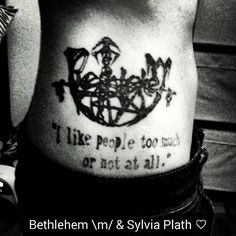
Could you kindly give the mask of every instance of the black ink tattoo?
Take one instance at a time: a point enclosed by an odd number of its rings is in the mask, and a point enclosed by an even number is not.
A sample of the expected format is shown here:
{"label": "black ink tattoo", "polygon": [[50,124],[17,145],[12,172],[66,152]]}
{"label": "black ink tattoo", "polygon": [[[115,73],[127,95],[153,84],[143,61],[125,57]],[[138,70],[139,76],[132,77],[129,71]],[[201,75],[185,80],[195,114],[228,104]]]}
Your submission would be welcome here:
{"label": "black ink tattoo", "polygon": [[80,130],[74,129],[73,130],[69,127],[67,127],[67,144],[73,145],[77,145],[81,146],[90,145],[91,135],[82,133]]}
{"label": "black ink tattoo", "polygon": [[179,146],[180,144],[180,139],[178,133],[176,133],[175,137],[162,137],[162,147],[172,147]]}
{"label": "black ink tattoo", "polygon": [[119,170],[120,168],[120,160],[118,156],[113,160],[109,160],[102,158],[101,161],[100,168],[103,169],[107,169],[111,170],[114,169]]}
{"label": "black ink tattoo", "polygon": [[61,137],[60,133],[61,129],[61,126],[57,125],[56,123],[52,122],[52,129],[56,130],[56,142],[58,145],[61,141]]}
{"label": "black ink tattoo", "polygon": [[104,148],[108,147],[116,152],[119,150],[124,150],[128,149],[131,150],[133,149],[135,144],[135,140],[133,139],[127,138],[127,137],[126,133],[123,133],[122,137],[117,136],[112,138],[104,137],[100,135],[97,135],[96,144],[96,149],[99,150],[103,147]]}
{"label": "black ink tattoo", "polygon": [[96,164],[96,158],[92,157],[85,157],[82,162],[82,165],[83,167],[92,169],[94,164],[95,162]]}
{"label": "black ink tattoo", "polygon": [[[145,56],[147,68],[141,70],[141,76],[132,75],[127,78],[127,70],[121,67],[120,72],[120,77],[118,78],[114,75],[111,66],[117,60],[120,55],[120,49],[110,38],[105,37],[93,47],[91,53],[95,58],[97,62],[101,61],[102,65],[100,76],[92,72],[89,72],[82,76],[85,67],[90,53],[84,48],[74,49],[76,48],[67,48],[65,53],[68,63],[69,72],[68,81],[63,80],[57,81],[52,83],[60,102],[64,102],[64,86],[69,87],[72,96],[77,109],[77,114],[80,115],[80,111],[89,119],[103,125],[112,127],[119,126],[131,125],[135,124],[147,116],[152,111],[162,98],[162,94],[166,92],[166,106],[169,106],[176,92],[166,86],[166,80],[168,79],[172,62],[169,57],[165,62],[159,57],[156,62],[148,52]],[[78,68],[76,64],[81,62]]]}
{"label": "black ink tattoo", "polygon": [[148,170],[154,169],[158,169],[160,166],[160,156],[158,155],[151,155],[149,159],[145,159],[145,162],[144,169],[150,169]]}

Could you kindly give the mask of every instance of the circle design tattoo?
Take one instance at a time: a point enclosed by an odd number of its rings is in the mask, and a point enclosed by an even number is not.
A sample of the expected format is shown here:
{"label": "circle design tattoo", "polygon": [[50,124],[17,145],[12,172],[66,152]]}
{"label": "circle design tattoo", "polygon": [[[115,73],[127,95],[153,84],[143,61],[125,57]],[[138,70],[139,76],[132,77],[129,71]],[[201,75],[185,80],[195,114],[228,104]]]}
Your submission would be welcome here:
{"label": "circle design tattoo", "polygon": [[[134,125],[147,116],[156,106],[160,102],[164,93],[167,107],[169,106],[176,92],[166,86],[166,82],[169,77],[172,61],[169,57],[165,62],[160,57],[155,61],[150,53],[145,53],[146,65],[146,69],[141,68],[141,75],[135,75],[127,76],[127,70],[123,67],[120,68],[120,77],[113,74],[112,66],[120,56],[121,51],[114,41],[108,37],[104,37],[92,48],[91,52],[84,48],[67,48],[64,53],[66,57],[68,65],[68,81],[62,80],[53,82],[52,85],[55,89],[56,94],[60,102],[64,101],[65,86],[69,87],[70,92],[77,110],[79,116],[81,113],[91,120],[105,126],[114,127]],[[99,65],[102,65],[100,74],[98,75],[91,71],[84,74],[83,73],[90,55],[90,54],[95,58]]]}

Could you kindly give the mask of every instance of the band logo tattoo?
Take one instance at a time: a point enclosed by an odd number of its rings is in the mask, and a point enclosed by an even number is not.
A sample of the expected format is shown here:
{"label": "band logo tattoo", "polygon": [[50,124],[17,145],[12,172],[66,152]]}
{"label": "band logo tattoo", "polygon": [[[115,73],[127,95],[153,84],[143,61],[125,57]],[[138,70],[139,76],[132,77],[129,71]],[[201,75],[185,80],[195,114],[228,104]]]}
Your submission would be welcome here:
{"label": "band logo tattoo", "polygon": [[127,70],[123,67],[120,68],[120,77],[113,74],[112,66],[120,56],[121,51],[117,45],[108,37],[104,37],[92,48],[91,55],[97,60],[98,64],[102,64],[101,73],[98,75],[91,71],[83,75],[82,74],[86,66],[90,54],[88,50],[84,48],[67,48],[64,53],[66,57],[68,64],[69,73],[67,81],[63,80],[57,81],[52,83],[60,102],[64,101],[65,86],[69,88],[72,97],[76,107],[78,116],[82,113],[89,119],[102,125],[113,127],[117,126],[129,126],[135,124],[147,116],[156,106],[165,95],[165,99],[167,108],[171,103],[172,99],[176,92],[166,86],[166,82],[169,77],[172,62],[169,57],[165,62],[160,58],[155,61],[151,54],[145,54],[146,64],[146,70],[142,68],[140,76],[136,75],[127,76]]}

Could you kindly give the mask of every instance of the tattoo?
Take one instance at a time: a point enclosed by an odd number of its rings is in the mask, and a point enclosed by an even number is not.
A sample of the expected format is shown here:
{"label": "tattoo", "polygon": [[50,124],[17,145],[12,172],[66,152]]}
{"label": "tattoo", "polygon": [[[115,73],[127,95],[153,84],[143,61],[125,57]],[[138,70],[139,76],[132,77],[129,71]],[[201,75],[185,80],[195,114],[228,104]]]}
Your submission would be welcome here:
{"label": "tattoo", "polygon": [[[164,168],[168,162],[172,157],[172,151],[181,144],[180,138],[177,132],[175,135],[165,137],[163,136],[158,136],[152,137],[147,134],[143,134],[138,137],[131,137],[125,132],[118,136],[112,136],[108,137],[101,134],[94,135],[82,132],[81,130],[70,127],[63,127],[53,121],[52,126],[51,126],[54,131],[53,139],[56,144],[64,144],[81,148],[89,146],[90,150],[94,150],[92,156],[86,156],[82,157],[81,166],[86,169],[99,168],[105,170],[124,170],[135,171],[140,169],[151,170]],[[127,156],[124,151],[139,150],[148,150],[148,156],[143,158],[143,154],[132,156]],[[104,153],[110,153],[115,158],[111,159],[106,156],[99,157],[95,152],[100,151]]]}
{"label": "tattoo", "polygon": [[[109,37],[103,37],[92,49],[91,54],[96,59],[98,63],[101,61],[102,65],[100,76],[91,71],[82,76],[82,74],[86,66],[90,53],[84,48],[67,48],[65,54],[68,64],[69,72],[68,81],[62,80],[54,82],[52,84],[60,102],[64,101],[65,86],[69,87],[71,95],[74,101],[79,116],[81,112],[89,119],[102,125],[113,127],[118,126],[132,125],[135,124],[147,116],[156,106],[162,98],[165,93],[166,106],[170,105],[173,96],[177,93],[165,85],[169,75],[172,62],[169,57],[164,63],[160,57],[155,61],[149,52],[145,55],[147,69],[141,69],[141,76],[133,75],[127,77],[127,70],[121,66],[120,71],[120,77],[118,78],[113,74],[112,67],[113,63],[119,58],[121,52],[118,46]],[[76,65],[79,61],[82,61],[78,69]]]}

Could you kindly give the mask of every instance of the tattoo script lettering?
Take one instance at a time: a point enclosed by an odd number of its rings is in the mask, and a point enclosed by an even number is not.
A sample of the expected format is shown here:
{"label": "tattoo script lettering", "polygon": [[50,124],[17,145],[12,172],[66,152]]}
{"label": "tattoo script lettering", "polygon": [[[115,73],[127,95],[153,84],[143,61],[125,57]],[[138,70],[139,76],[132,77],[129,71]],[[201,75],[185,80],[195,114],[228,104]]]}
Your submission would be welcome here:
{"label": "tattoo script lettering", "polygon": [[[150,170],[159,169],[165,167],[168,161],[172,156],[172,152],[173,148],[180,146],[181,142],[179,135],[177,132],[172,136],[168,137],[160,136],[151,137],[147,134],[143,134],[138,138],[131,137],[124,132],[119,136],[114,136],[108,137],[101,134],[94,135],[87,133],[85,133],[78,129],[70,127],[63,127],[55,122],[52,122],[53,137],[55,144],[65,144],[70,146],[87,147],[89,146],[92,150],[105,153],[111,153],[111,156],[103,156],[102,158],[98,158],[95,156],[86,156],[82,157],[81,167],[88,169],[99,168],[105,170],[120,170],[122,169],[130,171],[135,171],[141,169]],[[149,156],[144,158],[141,156],[128,154],[129,158],[122,153],[135,149],[136,148],[143,150],[150,150]]]}

